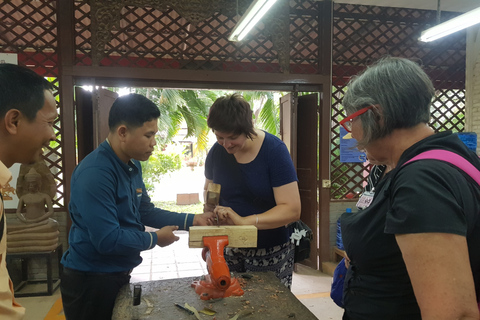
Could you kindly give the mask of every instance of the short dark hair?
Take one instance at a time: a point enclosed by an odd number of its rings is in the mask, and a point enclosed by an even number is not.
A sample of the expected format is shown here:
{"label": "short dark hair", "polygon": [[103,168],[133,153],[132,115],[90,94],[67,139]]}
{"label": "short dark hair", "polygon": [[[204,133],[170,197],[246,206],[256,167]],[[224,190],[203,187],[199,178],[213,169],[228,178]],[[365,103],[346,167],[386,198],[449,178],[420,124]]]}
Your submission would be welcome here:
{"label": "short dark hair", "polygon": [[381,105],[383,124],[378,124],[379,114],[373,109],[361,115],[363,131],[363,139],[357,143],[361,148],[373,141],[388,135],[395,129],[410,128],[422,123],[428,123],[430,118],[430,107],[435,91],[432,81],[419,65],[407,59],[392,57],[384,57],[355,77],[349,83],[342,104],[348,115],[360,109],[372,105]]}
{"label": "short dark hair", "polygon": [[0,64],[0,118],[4,118],[5,114],[12,109],[17,109],[29,120],[35,120],[38,110],[43,108],[45,100],[45,90],[53,90],[52,84],[47,80],[30,69],[17,65],[4,63],[6,64]]}
{"label": "short dark hair", "polygon": [[252,117],[253,113],[249,104],[240,94],[236,93],[234,94],[225,96],[217,99],[210,108],[207,120],[207,124],[211,129],[227,133],[241,134],[245,134],[248,138],[252,139],[252,137],[257,135],[254,129]]}
{"label": "short dark hair", "polygon": [[143,126],[144,123],[160,117],[160,111],[156,104],[144,96],[136,93],[132,93],[117,98],[110,109],[108,123],[110,131],[114,131],[118,126],[123,124],[130,128],[137,128]]}

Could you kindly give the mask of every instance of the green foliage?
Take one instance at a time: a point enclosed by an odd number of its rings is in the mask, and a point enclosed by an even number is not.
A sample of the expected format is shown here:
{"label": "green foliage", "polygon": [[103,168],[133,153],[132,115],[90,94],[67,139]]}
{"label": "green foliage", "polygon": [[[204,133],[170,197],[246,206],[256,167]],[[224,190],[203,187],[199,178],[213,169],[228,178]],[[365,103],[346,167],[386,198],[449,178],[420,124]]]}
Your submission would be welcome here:
{"label": "green foliage", "polygon": [[156,207],[174,212],[182,213],[186,212],[187,213],[199,214],[203,213],[203,202],[195,203],[197,204],[183,205],[178,205],[173,201],[154,201],[153,203]]}
{"label": "green foliage", "polygon": [[161,151],[155,150],[152,156],[146,161],[141,162],[142,168],[142,172],[143,178],[147,192],[151,193],[154,189],[154,184],[160,182],[162,176],[166,174],[180,169],[182,165],[181,158],[179,154],[170,154],[162,153]]}
{"label": "green foliage", "polygon": [[[209,143],[208,139],[209,129],[207,123],[208,112],[210,107],[218,97],[234,93],[233,91],[213,90],[185,90],[154,88],[130,88],[129,91],[144,95],[158,105],[160,111],[158,141],[160,145],[169,145],[185,123],[187,131],[185,138],[193,137],[196,142],[193,146],[193,157],[205,151]],[[259,128],[278,136],[280,125],[280,115],[279,100],[275,92],[244,91],[239,93],[249,102],[254,113],[254,125]],[[150,159],[142,164],[142,168],[146,189],[152,192],[154,184],[159,181],[162,175],[180,168],[180,155],[167,155],[160,153],[155,153]],[[118,93],[120,88],[111,88],[107,89]]]}
{"label": "green foliage", "polygon": [[208,141],[208,128],[206,120],[208,115],[209,108],[213,103],[217,96],[211,91],[197,90],[182,90],[170,89],[148,88],[135,88],[135,92],[144,95],[156,103],[159,107],[161,114],[159,120],[160,137],[161,143],[169,143],[179,131],[183,120],[187,126],[187,134],[184,138],[195,137],[197,142],[195,147],[196,151],[201,151],[206,148]]}
{"label": "green foliage", "polygon": [[[55,150],[56,149],[60,147],[60,145],[57,141],[62,141],[62,138],[60,133],[59,132],[57,122],[61,121],[57,117],[56,121],[56,125],[54,127],[55,136],[58,138],[54,141],[50,141],[49,145],[51,149]],[[55,92],[59,86],[58,79],[55,77],[46,77],[46,79],[53,85],[54,89]],[[59,99],[59,95],[54,93],[54,97],[57,103],[57,109],[58,107]]]}
{"label": "green foliage", "polygon": [[[207,125],[207,120],[209,108],[218,97],[234,93],[232,91],[190,90],[164,89],[153,88],[135,88],[135,92],[144,95],[153,101],[159,106],[161,114],[159,119],[160,139],[160,143],[165,144],[170,142],[179,131],[182,123],[186,122],[187,132],[185,138],[192,137],[196,137],[196,143],[194,146],[194,154],[205,150],[207,146],[209,129]],[[256,127],[278,136],[280,123],[279,118],[279,101],[275,101],[274,92],[245,91],[240,93],[250,104],[254,113],[254,120]]]}
{"label": "green foliage", "polygon": [[[273,92],[255,92],[251,97],[253,101],[251,102],[252,106],[257,104],[259,105],[259,109],[254,109],[256,122],[257,127],[259,127],[272,134],[278,136],[280,133],[280,110],[279,101],[275,101]],[[255,100],[259,102],[255,104]]]}
{"label": "green foliage", "polygon": [[[243,96],[250,105],[253,112],[253,119],[255,127],[266,131],[274,135],[279,136],[280,132],[280,110],[279,99],[276,99],[275,92],[265,91],[243,91],[238,93]],[[232,94],[232,92],[224,91],[217,91],[217,96]],[[281,96],[287,93],[280,93]]]}
{"label": "green foliage", "polygon": [[348,165],[341,163],[338,159],[332,161],[332,166],[340,169],[332,173],[331,180],[332,181],[331,188],[331,194],[333,199],[344,199],[349,190],[345,186],[348,181],[348,177],[345,174],[349,167]]}

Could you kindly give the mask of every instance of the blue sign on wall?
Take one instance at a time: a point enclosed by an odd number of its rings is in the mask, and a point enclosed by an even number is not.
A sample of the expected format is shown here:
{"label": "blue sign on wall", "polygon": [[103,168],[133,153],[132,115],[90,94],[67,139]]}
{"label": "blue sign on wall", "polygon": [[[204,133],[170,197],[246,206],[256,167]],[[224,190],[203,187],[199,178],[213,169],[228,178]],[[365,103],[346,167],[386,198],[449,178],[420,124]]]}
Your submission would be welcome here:
{"label": "blue sign on wall", "polygon": [[461,132],[457,134],[461,141],[462,140],[469,149],[475,151],[476,153],[477,145],[477,134],[474,132]]}
{"label": "blue sign on wall", "polygon": [[342,127],[340,127],[340,162],[348,162],[361,163],[367,161],[365,152],[360,152],[357,148],[357,141],[351,137],[351,135]]}

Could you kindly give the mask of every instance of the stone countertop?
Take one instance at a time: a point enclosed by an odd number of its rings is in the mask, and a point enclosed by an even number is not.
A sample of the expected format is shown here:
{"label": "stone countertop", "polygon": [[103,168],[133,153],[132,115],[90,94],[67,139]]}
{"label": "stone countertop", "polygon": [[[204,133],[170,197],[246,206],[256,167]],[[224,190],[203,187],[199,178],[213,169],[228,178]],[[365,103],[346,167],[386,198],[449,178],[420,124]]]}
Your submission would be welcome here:
{"label": "stone countertop", "polygon": [[202,301],[191,286],[192,281],[201,280],[197,277],[143,282],[134,283],[142,286],[141,304],[133,307],[133,292],[134,284],[128,284],[122,288],[117,298],[112,318],[113,320],[152,319],[172,320],[183,319],[196,319],[196,317],[175,306],[175,302],[183,306],[186,302],[199,311],[206,308],[216,311],[215,315],[200,314],[200,319],[225,320],[233,318],[237,313],[243,310],[253,311],[247,315],[243,315],[238,319],[293,319],[312,320],[317,319],[275,276],[273,272],[253,272],[251,279],[244,279],[237,274],[233,274],[241,282],[244,292],[243,296],[233,296],[226,298]]}

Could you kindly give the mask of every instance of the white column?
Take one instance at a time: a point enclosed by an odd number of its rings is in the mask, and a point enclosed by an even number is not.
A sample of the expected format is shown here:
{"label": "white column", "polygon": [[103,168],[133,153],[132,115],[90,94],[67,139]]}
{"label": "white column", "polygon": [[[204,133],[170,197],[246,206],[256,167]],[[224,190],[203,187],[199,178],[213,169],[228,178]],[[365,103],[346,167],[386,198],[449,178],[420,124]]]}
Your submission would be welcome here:
{"label": "white column", "polygon": [[[480,25],[471,26],[467,31],[466,60],[466,115],[465,113],[466,126],[465,131],[470,132],[476,132],[479,138],[480,136]],[[480,144],[477,142],[477,154],[480,154]]]}

